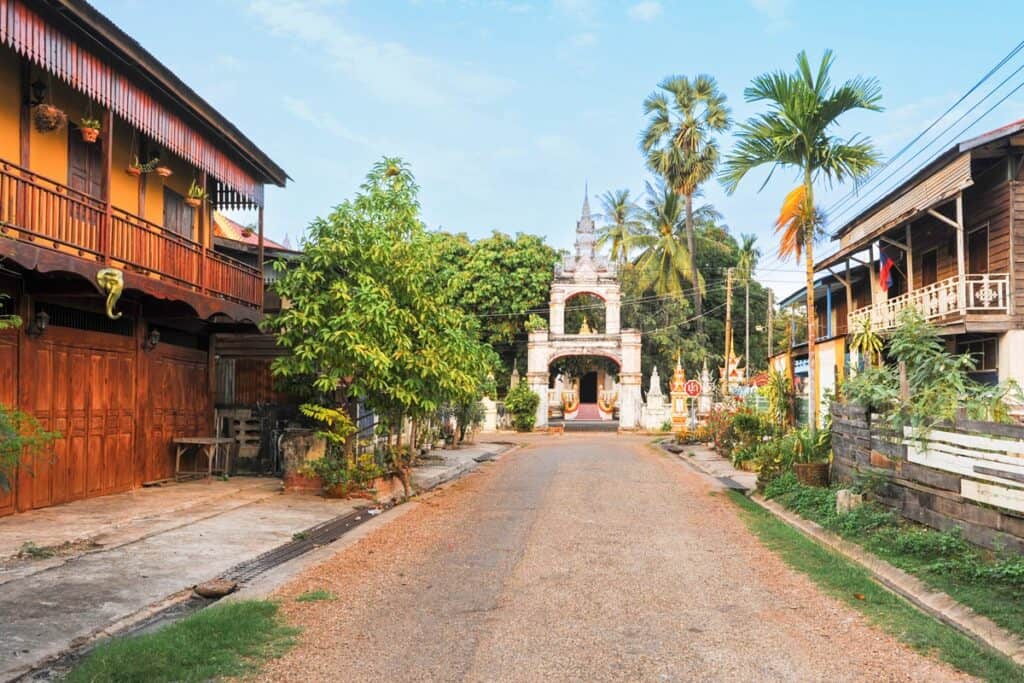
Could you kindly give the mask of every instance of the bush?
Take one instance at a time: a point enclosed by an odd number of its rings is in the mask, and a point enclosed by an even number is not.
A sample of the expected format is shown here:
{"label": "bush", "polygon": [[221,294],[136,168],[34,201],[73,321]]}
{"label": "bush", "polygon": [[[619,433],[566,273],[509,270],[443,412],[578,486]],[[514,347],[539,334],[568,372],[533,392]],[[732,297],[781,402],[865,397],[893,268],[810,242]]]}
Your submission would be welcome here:
{"label": "bush", "polygon": [[59,432],[50,432],[45,430],[40,422],[31,414],[0,404],[0,491],[9,492],[15,472],[19,465],[27,466],[31,472],[31,460],[44,455],[46,446],[61,436]]}
{"label": "bush", "polygon": [[536,421],[536,412],[540,402],[540,397],[529,388],[526,384],[521,382],[506,395],[505,407],[513,415],[513,425],[518,432],[527,432],[532,430]]}

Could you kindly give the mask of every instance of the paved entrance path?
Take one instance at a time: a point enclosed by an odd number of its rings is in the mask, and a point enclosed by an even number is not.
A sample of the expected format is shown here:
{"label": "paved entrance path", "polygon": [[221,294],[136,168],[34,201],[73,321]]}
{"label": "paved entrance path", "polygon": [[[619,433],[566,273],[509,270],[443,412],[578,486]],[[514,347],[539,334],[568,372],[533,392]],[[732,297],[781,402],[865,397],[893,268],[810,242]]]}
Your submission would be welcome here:
{"label": "paved entrance path", "polygon": [[[545,437],[418,503],[418,508],[310,570],[279,591],[289,620],[304,627],[298,647],[264,671],[266,680],[640,680],[663,681],[690,680],[959,680],[958,673],[903,647],[788,568],[749,534],[724,494],[711,495],[708,480],[646,446],[643,440],[609,435]],[[334,601],[297,603],[291,598],[312,588],[325,588],[338,596]]]}

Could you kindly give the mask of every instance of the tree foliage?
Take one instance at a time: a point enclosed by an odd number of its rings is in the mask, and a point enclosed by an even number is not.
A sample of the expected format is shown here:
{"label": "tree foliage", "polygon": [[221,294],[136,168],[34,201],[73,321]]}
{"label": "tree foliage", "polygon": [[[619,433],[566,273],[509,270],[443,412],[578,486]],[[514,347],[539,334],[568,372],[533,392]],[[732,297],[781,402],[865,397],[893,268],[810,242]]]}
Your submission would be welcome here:
{"label": "tree foliage", "polygon": [[[431,414],[441,403],[476,400],[494,361],[493,352],[481,340],[477,319],[450,304],[446,272],[441,263],[443,251],[424,229],[419,217],[418,188],[409,169],[398,159],[385,159],[374,165],[357,195],[310,225],[304,258],[288,268],[275,264],[280,276],[273,288],[290,305],[266,321],[265,328],[277,334],[278,344],[291,352],[274,361],[273,370],[278,377],[307,379],[317,394],[304,409],[309,416],[320,417],[328,432],[351,432],[349,413],[332,410],[360,398],[387,423],[395,440],[395,453],[400,452],[402,420]],[[404,461],[394,460],[395,468],[402,470]]]}

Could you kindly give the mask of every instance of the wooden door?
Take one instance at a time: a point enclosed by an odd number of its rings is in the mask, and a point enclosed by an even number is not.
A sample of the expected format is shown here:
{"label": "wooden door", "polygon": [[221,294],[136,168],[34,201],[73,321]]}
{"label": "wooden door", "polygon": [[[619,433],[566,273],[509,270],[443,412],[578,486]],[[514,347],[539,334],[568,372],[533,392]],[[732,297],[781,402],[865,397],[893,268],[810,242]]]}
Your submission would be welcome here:
{"label": "wooden door", "polygon": [[[0,404],[10,409],[18,407],[17,393],[18,379],[18,332],[14,330],[0,331]],[[0,516],[13,513],[15,506],[15,497],[12,491],[6,492],[0,487]],[[11,484],[15,477],[11,476]]]}
{"label": "wooden door", "polygon": [[147,385],[144,395],[139,398],[147,404],[143,441],[145,445],[139,453],[137,482],[141,484],[174,477],[173,439],[177,437],[196,436],[209,436],[213,434],[213,415],[209,384],[208,352],[163,343],[145,354]]}
{"label": "wooden door", "polygon": [[133,481],[133,456],[135,413],[135,365],[132,338],[51,326],[41,338],[25,342],[28,365],[33,381],[22,386],[23,407],[30,410],[46,429],[59,432],[61,436],[53,443],[48,457],[35,458],[18,478],[17,509],[24,510],[129,490]]}
{"label": "wooden door", "polygon": [[68,184],[71,188],[98,200],[103,199],[103,163],[102,150],[100,144],[84,142],[78,129],[69,126],[68,163]]}
{"label": "wooden door", "polygon": [[988,228],[985,227],[969,233],[967,240],[967,273],[972,274],[978,274],[987,273],[989,266],[989,241]]}

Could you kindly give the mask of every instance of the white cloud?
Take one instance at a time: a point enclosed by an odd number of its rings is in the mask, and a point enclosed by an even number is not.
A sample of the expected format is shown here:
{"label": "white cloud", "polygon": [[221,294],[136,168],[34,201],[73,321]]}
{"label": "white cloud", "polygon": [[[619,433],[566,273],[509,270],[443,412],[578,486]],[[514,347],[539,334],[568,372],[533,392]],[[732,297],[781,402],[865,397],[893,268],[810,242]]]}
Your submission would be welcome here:
{"label": "white cloud", "polygon": [[661,3],[654,0],[644,0],[629,7],[628,14],[634,20],[646,22],[652,21],[657,18],[662,14],[663,10]]}
{"label": "white cloud", "polygon": [[286,110],[300,120],[328,133],[346,141],[366,146],[374,146],[369,139],[355,133],[332,115],[328,112],[317,109],[307,101],[285,95],[282,102]]}
{"label": "white cloud", "polygon": [[597,44],[598,38],[596,34],[592,32],[585,32],[575,34],[569,37],[569,44],[575,48],[583,48],[592,46]]}
{"label": "white cloud", "polygon": [[433,108],[460,107],[469,102],[491,101],[502,97],[514,88],[514,83],[507,79],[489,74],[468,64],[452,64],[415,52],[401,43],[369,37],[356,32],[324,10],[328,5],[320,0],[251,0],[249,10],[272,32],[292,39],[305,50],[318,52],[328,65],[383,100]]}
{"label": "white cloud", "polygon": [[555,7],[561,12],[578,21],[589,22],[593,19],[596,9],[593,0],[555,0]]}
{"label": "white cloud", "polygon": [[789,27],[791,23],[788,12],[792,0],[750,0],[750,3],[754,10],[761,14],[766,21],[765,28],[771,32],[776,32]]}

